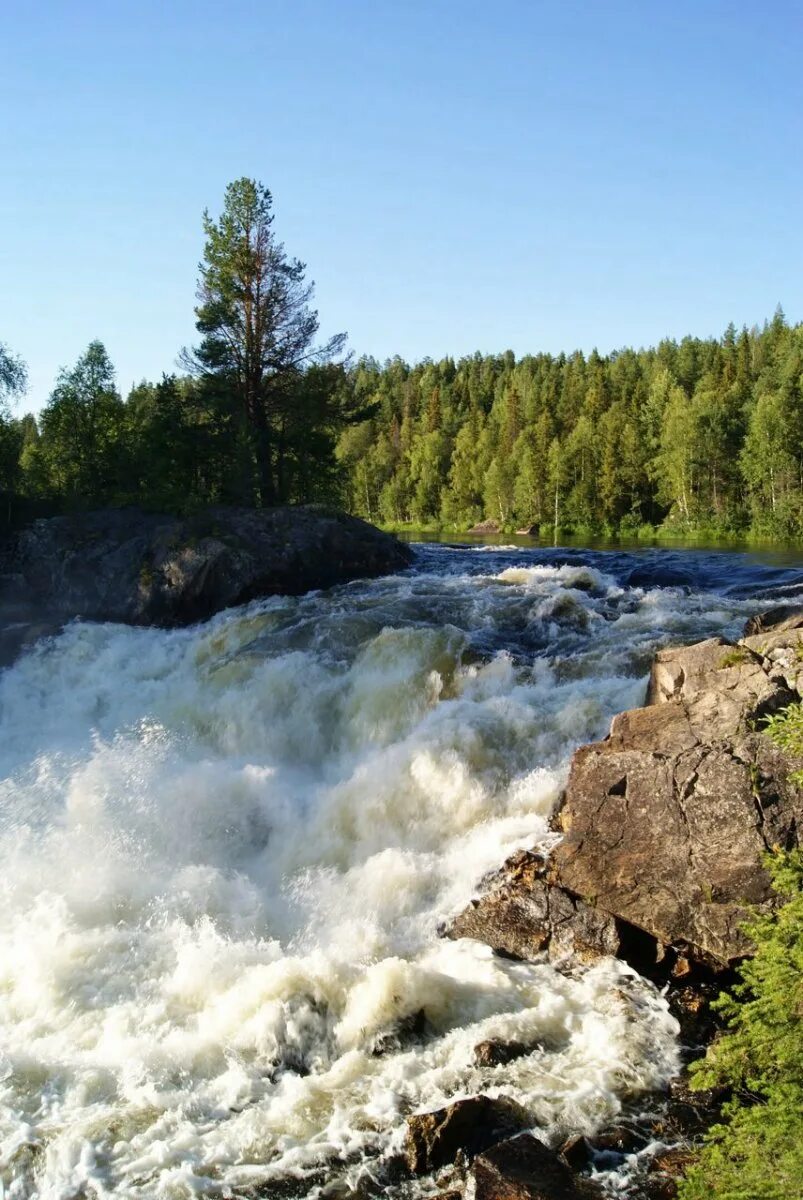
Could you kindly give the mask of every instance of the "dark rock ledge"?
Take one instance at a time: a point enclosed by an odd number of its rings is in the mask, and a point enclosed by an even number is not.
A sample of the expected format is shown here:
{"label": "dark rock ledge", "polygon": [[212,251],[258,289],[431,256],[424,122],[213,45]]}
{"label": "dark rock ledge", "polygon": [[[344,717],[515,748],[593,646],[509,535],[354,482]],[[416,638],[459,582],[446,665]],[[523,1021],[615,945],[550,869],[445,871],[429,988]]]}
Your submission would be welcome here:
{"label": "dark rock ledge", "polygon": [[0,564],[0,625],[36,635],[74,617],[167,627],[187,625],[208,618],[222,609],[273,594],[294,594],[405,569],[414,560],[411,548],[359,519],[321,506],[256,510],[216,506],[184,519],[127,508],[75,514],[36,521],[3,549]]}

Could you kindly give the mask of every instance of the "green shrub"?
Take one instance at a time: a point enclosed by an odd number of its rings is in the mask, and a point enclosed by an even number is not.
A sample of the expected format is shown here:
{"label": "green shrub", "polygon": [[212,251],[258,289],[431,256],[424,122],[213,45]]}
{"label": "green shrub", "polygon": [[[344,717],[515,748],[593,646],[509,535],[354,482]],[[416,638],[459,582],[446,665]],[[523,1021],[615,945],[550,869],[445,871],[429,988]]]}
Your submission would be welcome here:
{"label": "green shrub", "polygon": [[[803,759],[803,704],[797,703],[789,706],[773,716],[768,718],[765,723],[765,730],[774,741],[791,756]],[[794,782],[803,785],[803,771],[797,771],[791,777]]]}
{"label": "green shrub", "polygon": [[[679,1188],[679,1200],[790,1200],[803,1196],[803,853],[796,851],[771,857],[769,864],[775,889],[786,902],[771,913],[760,916],[745,926],[757,947],[756,955],[739,967],[740,983],[716,1002],[729,1028],[710,1048],[706,1057],[692,1068],[695,1088],[726,1087],[733,1093],[723,1112],[723,1122],[709,1130],[702,1151]],[[803,736],[803,724],[798,713],[793,718]]]}
{"label": "green shrub", "polygon": [[751,657],[748,651],[744,647],[734,646],[723,654],[717,665],[719,669],[724,669],[741,664],[748,661]]}

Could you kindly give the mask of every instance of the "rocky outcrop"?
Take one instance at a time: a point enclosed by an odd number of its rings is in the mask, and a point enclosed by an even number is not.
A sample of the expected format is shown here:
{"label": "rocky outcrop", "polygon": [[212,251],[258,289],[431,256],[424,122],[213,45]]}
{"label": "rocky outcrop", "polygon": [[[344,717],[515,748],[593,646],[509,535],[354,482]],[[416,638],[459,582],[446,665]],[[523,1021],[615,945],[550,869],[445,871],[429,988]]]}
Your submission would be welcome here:
{"label": "rocky outcrop", "polygon": [[468,530],[469,533],[474,534],[499,535],[502,531],[501,525],[494,519],[486,519],[477,523]]}
{"label": "rocky outcrop", "polygon": [[126,509],[89,512],[37,521],[18,536],[6,568],[17,604],[21,598],[33,612],[51,617],[117,621],[135,625],[180,626],[200,621],[227,607],[272,594],[294,594],[403,569],[412,562],[412,551],[394,538],[353,517],[335,511],[309,507],[257,510],[217,507],[185,519]]}
{"label": "rocky outcrop", "polygon": [[545,950],[551,959],[561,959],[571,954],[581,959],[594,959],[602,953],[616,955],[619,949],[619,939],[614,918],[549,882],[545,859],[537,853],[522,851],[516,854],[494,875],[488,880],[482,894],[443,928],[443,935],[453,939],[468,937],[484,942],[499,953],[517,959],[530,959]]}
{"label": "rocky outcrop", "polygon": [[776,607],[756,615],[747,621],[744,632],[746,638],[754,635],[769,632],[782,633],[803,628],[803,611],[798,607],[790,605]]}
{"label": "rocky outcrop", "polygon": [[414,1174],[425,1174],[455,1162],[458,1156],[468,1161],[495,1144],[527,1128],[531,1123],[525,1110],[515,1102],[504,1097],[494,1098],[483,1095],[457,1101],[440,1110],[415,1114],[408,1118],[404,1154],[408,1169]]}
{"label": "rocky outcrop", "polygon": [[557,822],[564,835],[547,864],[535,854],[516,854],[486,885],[482,893],[444,929],[446,935],[476,937],[500,952],[527,959],[545,950],[553,959],[570,953],[583,960],[607,953],[626,958],[646,974],[665,957],[678,978],[688,974],[692,962],[718,973],[752,950],[742,924],[752,908],[772,903],[772,892],[762,856],[769,850],[797,845],[803,823],[803,792],[793,778],[803,763],[791,760],[761,730],[763,718],[799,699],[803,613],[786,612],[751,624],[752,633],[735,645],[717,637],[689,647],[664,650],[656,655],[648,687],[647,706],[615,717],[608,738],[576,751]]}
{"label": "rocky outcrop", "polygon": [[772,890],[761,858],[768,849],[795,844],[803,817],[803,793],[790,779],[790,762],[759,729],[761,718],[798,699],[782,673],[748,647],[712,639],[689,648],[661,651],[654,662],[648,692],[648,707],[617,716],[606,741],[581,748],[574,756],[559,821],[565,835],[552,856],[551,871],[560,885],[611,915],[710,965],[725,965],[749,952],[750,944],[741,927],[750,906],[768,903]]}

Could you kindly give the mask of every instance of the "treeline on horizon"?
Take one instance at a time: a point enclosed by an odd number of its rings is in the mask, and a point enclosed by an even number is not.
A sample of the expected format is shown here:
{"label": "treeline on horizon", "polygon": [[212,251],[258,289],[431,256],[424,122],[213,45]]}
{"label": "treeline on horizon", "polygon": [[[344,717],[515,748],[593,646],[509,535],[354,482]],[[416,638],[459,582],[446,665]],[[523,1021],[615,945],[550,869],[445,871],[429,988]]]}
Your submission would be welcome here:
{"label": "treeline on horizon", "polygon": [[337,452],[346,469],[349,508],[369,519],[395,525],[465,529],[482,520],[493,520],[505,531],[534,528],[543,536],[555,531],[624,535],[702,532],[787,539],[803,537],[803,325],[789,327],[780,308],[762,329],[727,329],[721,339],[665,340],[648,350],[624,349],[611,354],[531,355],[517,360],[512,353],[421,363],[412,368],[397,359],[382,366],[364,359],[349,374],[357,402],[379,406],[374,416],[342,433]]}
{"label": "treeline on horizon", "polygon": [[487,519],[506,532],[525,528],[550,539],[559,533],[635,536],[706,534],[793,540],[803,537],[803,325],[789,326],[780,308],[762,328],[727,329],[721,338],[665,340],[653,348],[589,354],[480,355],[409,365],[397,357],[383,364],[344,357],[344,334],[317,344],[318,320],[303,263],[289,257],[274,235],[271,193],[252,179],[229,184],[219,219],[204,214],[205,241],[195,308],[199,345],[182,353],[183,372],[137,384],[124,399],[103,344],[94,341],[72,368],[62,370],[40,415],[16,416],[9,401],[24,390],[25,365],[0,344],[0,522],[14,525],[40,514],[128,504],[181,513],[215,502],[259,506],[318,502],[339,504],[375,523],[459,532]]}

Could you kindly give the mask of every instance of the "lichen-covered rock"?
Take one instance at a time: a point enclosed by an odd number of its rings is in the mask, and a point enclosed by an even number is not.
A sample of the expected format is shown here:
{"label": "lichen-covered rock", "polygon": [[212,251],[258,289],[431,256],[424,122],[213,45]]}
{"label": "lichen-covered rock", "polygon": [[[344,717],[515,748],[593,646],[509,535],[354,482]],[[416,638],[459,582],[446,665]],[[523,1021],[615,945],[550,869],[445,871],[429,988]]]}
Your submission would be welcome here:
{"label": "lichen-covered rock", "polygon": [[105,510],[39,520],[18,536],[9,565],[31,608],[62,617],[117,621],[134,625],[181,626],[202,620],[227,607],[272,594],[294,594],[403,569],[413,560],[410,548],[361,520],[336,511],[309,507],[254,510],[217,507],[184,519],[127,509]]}
{"label": "lichen-covered rock", "polygon": [[782,677],[790,689],[803,694],[803,627],[788,631],[771,631],[743,638],[740,643],[766,660],[768,670]]}
{"label": "lichen-covered rock", "polygon": [[647,705],[678,701],[684,703],[686,715],[697,733],[702,734],[710,743],[732,735],[745,722],[773,711],[791,698],[780,676],[767,670],[761,656],[745,645],[735,645],[721,638],[712,638],[691,646],[665,649],[655,655],[648,686]]}
{"label": "lichen-covered rock", "polygon": [[515,1102],[503,1097],[495,1098],[479,1095],[457,1101],[439,1110],[414,1114],[408,1118],[404,1153],[408,1168],[414,1174],[424,1174],[453,1163],[460,1153],[470,1162],[477,1154],[527,1128],[532,1124],[525,1110]]}

